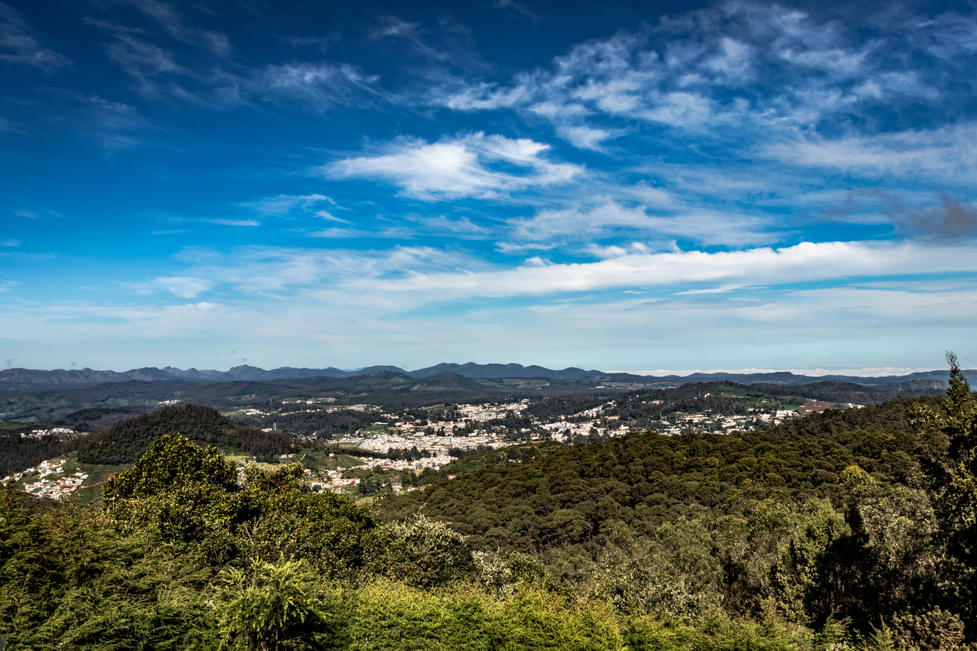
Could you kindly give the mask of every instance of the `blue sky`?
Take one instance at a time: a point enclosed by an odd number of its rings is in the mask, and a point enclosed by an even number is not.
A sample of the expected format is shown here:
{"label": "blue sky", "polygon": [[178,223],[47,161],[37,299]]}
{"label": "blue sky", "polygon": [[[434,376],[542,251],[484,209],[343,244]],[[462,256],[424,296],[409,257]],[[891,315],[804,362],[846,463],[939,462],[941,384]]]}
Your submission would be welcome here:
{"label": "blue sky", "polygon": [[129,368],[148,364],[224,368],[238,364],[358,367],[381,362],[415,368],[442,361],[515,362],[637,371],[706,369],[893,370],[941,367],[944,349],[955,349],[964,365],[977,366],[977,76],[977,4],[602,3],[488,1],[468,3],[297,3],[136,0],[9,1],[0,3],[0,362],[7,368]]}

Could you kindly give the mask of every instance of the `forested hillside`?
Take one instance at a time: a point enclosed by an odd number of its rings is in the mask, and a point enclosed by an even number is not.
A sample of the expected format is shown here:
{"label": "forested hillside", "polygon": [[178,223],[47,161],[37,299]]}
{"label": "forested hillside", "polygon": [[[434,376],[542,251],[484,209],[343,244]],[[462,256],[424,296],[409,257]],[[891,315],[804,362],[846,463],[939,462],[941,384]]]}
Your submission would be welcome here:
{"label": "forested hillside", "polygon": [[[611,596],[616,606],[629,612],[654,610],[692,614],[712,610],[758,619],[773,615],[823,631],[844,630],[850,639],[867,640],[882,625],[904,644],[943,647],[973,621],[957,599],[941,592],[946,573],[964,577],[945,559],[944,539],[933,504],[946,487],[935,468],[943,467],[946,441],[973,431],[973,412],[946,402],[898,400],[863,409],[834,410],[749,434],[664,437],[651,433],[555,450],[524,464],[494,467],[435,484],[420,492],[387,498],[379,507],[382,518],[395,520],[419,513],[449,522],[477,549],[536,553],[549,577],[564,585],[585,585]],[[945,410],[966,412],[964,421],[937,416]]]}
{"label": "forested hillside", "polygon": [[286,435],[278,432],[265,432],[257,429],[237,427],[214,409],[195,405],[177,405],[168,407],[124,421],[102,432],[88,436],[80,442],[78,449],[80,460],[87,463],[108,464],[120,464],[131,463],[147,451],[155,438],[165,434],[178,433],[193,441],[248,452],[259,457],[269,457],[287,452],[293,447],[292,439]]}
{"label": "forested hillside", "polygon": [[844,490],[839,478],[846,467],[855,464],[882,481],[908,482],[916,466],[919,444],[910,424],[914,402],[899,400],[863,409],[832,410],[756,432],[739,434],[665,437],[652,433],[552,449],[540,458],[521,465],[503,464],[434,485],[422,492],[388,498],[381,507],[383,517],[400,518],[421,510],[428,515],[449,521],[478,547],[543,551],[558,547],[561,556],[574,555],[589,558],[622,530],[638,537],[675,518],[740,513],[756,499],[775,498],[789,504],[811,498],[831,498],[837,503]]}
{"label": "forested hillside", "polygon": [[[918,405],[902,400],[860,410],[830,412],[750,434],[665,437],[649,433],[572,447],[547,446],[493,466],[367,507],[328,493],[312,493],[303,487],[301,466],[248,466],[240,472],[214,447],[202,448],[180,434],[155,437],[135,465],[105,483],[102,503],[82,508],[34,501],[8,488],[0,491],[0,633],[10,649],[69,648],[632,649],[963,648],[977,640],[977,401],[954,363],[946,397]],[[232,440],[236,435],[219,416],[192,407],[168,415],[188,419],[183,428],[197,439]],[[146,417],[111,434],[132,455],[156,426]]]}

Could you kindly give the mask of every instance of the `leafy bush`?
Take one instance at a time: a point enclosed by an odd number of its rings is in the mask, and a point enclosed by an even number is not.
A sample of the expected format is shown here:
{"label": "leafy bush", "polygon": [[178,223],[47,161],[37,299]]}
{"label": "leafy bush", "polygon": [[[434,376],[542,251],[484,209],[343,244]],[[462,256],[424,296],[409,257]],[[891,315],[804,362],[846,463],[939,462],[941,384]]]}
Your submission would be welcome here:
{"label": "leafy bush", "polygon": [[224,643],[234,648],[267,650],[340,648],[338,600],[330,591],[323,589],[316,576],[304,561],[280,561],[276,563],[258,561],[248,568],[228,567],[220,576],[221,585],[215,603],[219,634]]}

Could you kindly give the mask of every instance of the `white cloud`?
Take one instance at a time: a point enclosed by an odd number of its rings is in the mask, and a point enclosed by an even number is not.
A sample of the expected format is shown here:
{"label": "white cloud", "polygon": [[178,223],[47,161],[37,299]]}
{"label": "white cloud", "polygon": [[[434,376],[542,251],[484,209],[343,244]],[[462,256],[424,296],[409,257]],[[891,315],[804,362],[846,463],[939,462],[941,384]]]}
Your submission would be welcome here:
{"label": "white cloud", "polygon": [[818,50],[807,49],[809,50],[796,51],[788,46],[778,50],[777,54],[785,60],[796,65],[834,72],[838,76],[846,76],[855,75],[863,71],[867,54],[866,50],[853,52],[840,49]]}
{"label": "white cloud", "polygon": [[464,111],[485,110],[495,110],[505,108],[511,108],[530,100],[531,94],[526,86],[518,85],[511,88],[499,88],[495,85],[484,83],[480,83],[472,86],[463,88],[458,92],[440,95],[438,102],[452,109]]}
{"label": "white cloud", "polygon": [[179,276],[173,276],[171,277],[160,277],[154,280],[154,284],[162,289],[182,298],[190,299],[195,298],[202,293],[207,291],[212,287],[212,283],[204,279],[198,278]]}
{"label": "white cloud", "polygon": [[441,233],[451,233],[458,236],[479,237],[483,237],[489,234],[489,230],[472,222],[468,217],[462,217],[454,219],[449,218],[443,215],[425,218],[418,218],[417,221],[433,231]]}
{"label": "white cloud", "polygon": [[977,126],[969,123],[957,126],[925,130],[903,131],[870,136],[855,136],[833,139],[815,137],[765,145],[760,148],[759,155],[794,165],[835,169],[874,176],[890,175],[937,178],[953,183],[972,184],[977,175],[977,157],[971,144],[977,140]]}
{"label": "white cloud", "polygon": [[553,101],[545,101],[529,106],[529,111],[539,116],[548,118],[555,121],[569,119],[579,118],[590,114],[591,112],[581,104],[572,102],[566,103],[557,103]]}
{"label": "white cloud", "polygon": [[650,215],[643,206],[626,206],[612,200],[606,199],[601,201],[564,209],[543,210],[531,218],[517,219],[510,222],[516,242],[524,245],[528,243],[548,243],[553,241],[582,240],[613,234],[621,230],[640,231],[653,235],[684,238],[707,244],[719,244],[733,246],[770,242],[777,236],[769,231],[771,224],[767,218],[731,213],[716,213],[708,211],[687,212],[665,216]]}
{"label": "white cloud", "polygon": [[719,50],[717,54],[705,61],[704,67],[726,79],[727,82],[743,83],[752,79],[752,64],[753,54],[751,46],[741,41],[723,35],[719,40]]}
{"label": "white cloud", "polygon": [[315,212],[315,216],[324,220],[329,221],[350,225],[352,222],[348,220],[337,217],[331,213],[325,210],[319,210]]}
{"label": "white cloud", "polygon": [[222,226],[239,227],[245,227],[247,228],[260,226],[260,222],[253,219],[212,218],[200,219],[201,222]]}
{"label": "white cloud", "polygon": [[[591,244],[585,247],[586,253],[598,259],[618,258],[631,254],[646,254],[652,251],[651,247],[641,242],[632,242],[626,245],[614,245],[602,246]],[[677,250],[673,241],[665,247],[655,247],[656,251],[664,248]]]}
{"label": "white cloud", "polygon": [[668,92],[657,97],[647,109],[641,111],[637,114],[645,120],[662,123],[679,128],[696,128],[714,119],[714,111],[713,102],[710,98],[696,93],[684,92]]}
{"label": "white cloud", "polygon": [[[750,136],[770,142],[795,133],[800,128],[815,134],[819,128],[837,126],[842,116],[856,116],[855,124],[874,124],[880,103],[937,102],[954,90],[951,83],[973,65],[974,20],[949,13],[932,20],[898,23],[885,13],[868,17],[870,36],[840,21],[824,19],[812,12],[769,4],[733,1],[708,9],[662,19],[659,25],[578,44],[546,66],[514,74],[509,83],[456,81],[432,94],[434,104],[463,111],[512,109],[550,120],[557,135],[578,147],[597,149],[604,135],[630,119],[732,139]],[[911,59],[907,54],[920,48],[939,55],[956,66],[951,74],[933,75],[930,62]],[[939,47],[940,43],[959,56],[955,60]]]}
{"label": "white cloud", "polygon": [[197,277],[185,276],[169,276],[167,277],[160,277],[144,282],[125,282],[121,284],[141,294],[148,294],[163,291],[185,299],[192,299],[209,290],[215,285],[212,281]]}
{"label": "white cloud", "polygon": [[617,137],[617,132],[611,130],[605,129],[594,128],[583,125],[566,125],[557,128],[557,134],[578,148],[599,151],[603,150],[601,144],[605,141],[612,138]]}
{"label": "white cloud", "polygon": [[[353,251],[338,249],[292,249],[255,246],[238,249],[228,255],[202,249],[189,249],[182,252],[177,259],[186,265],[181,276],[209,279],[213,284],[229,284],[245,295],[295,291],[302,288],[343,287],[358,278],[377,278],[462,268],[483,269],[485,264],[464,254],[445,251],[426,246],[398,246],[390,249],[371,251]],[[348,229],[331,229],[337,232],[318,232],[309,235],[322,238],[360,236],[366,234]]]}
{"label": "white cloud", "polygon": [[328,196],[316,193],[300,195],[281,194],[256,200],[243,202],[239,205],[251,209],[263,215],[276,216],[287,215],[296,210],[306,213],[316,210],[319,205],[325,203],[335,206],[336,202]]}
{"label": "white cloud", "polygon": [[910,242],[897,244],[852,242],[803,243],[778,249],[763,248],[711,253],[698,251],[667,253],[635,253],[591,263],[534,265],[510,269],[475,272],[413,273],[406,277],[387,280],[366,278],[353,281],[350,286],[364,291],[390,293],[412,300],[418,295],[425,295],[434,300],[449,300],[472,296],[507,297],[652,286],[746,282],[752,284],[785,285],[809,281],[900,274],[927,274],[943,272],[976,272],[977,262],[969,246],[933,246]]}
{"label": "white cloud", "polygon": [[650,185],[644,182],[640,182],[635,184],[619,186],[613,189],[614,194],[625,196],[639,202],[645,206],[650,206],[655,208],[670,209],[678,207],[681,203],[680,199],[676,195],[670,191],[660,187]]}
{"label": "white cloud", "polygon": [[[504,193],[532,187],[567,183],[582,174],[582,168],[571,164],[551,162],[542,156],[550,146],[527,139],[511,139],[501,136],[476,133],[467,136],[430,143],[415,139],[402,139],[383,147],[380,153],[341,160],[325,167],[326,174],[338,178],[358,177],[383,179],[400,186],[406,195],[428,201],[469,196],[492,199]],[[520,168],[521,174],[498,168],[503,163]]]}

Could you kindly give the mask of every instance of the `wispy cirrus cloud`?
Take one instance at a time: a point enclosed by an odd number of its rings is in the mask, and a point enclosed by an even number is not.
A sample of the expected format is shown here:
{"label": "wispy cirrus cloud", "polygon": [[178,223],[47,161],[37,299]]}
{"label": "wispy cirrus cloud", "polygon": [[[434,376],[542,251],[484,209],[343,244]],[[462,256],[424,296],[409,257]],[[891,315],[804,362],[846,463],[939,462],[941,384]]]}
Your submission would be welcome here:
{"label": "wispy cirrus cloud", "polygon": [[370,37],[375,40],[392,38],[401,39],[408,43],[414,51],[422,56],[442,63],[447,62],[450,58],[448,54],[433,47],[424,41],[421,36],[421,28],[418,23],[405,21],[393,16],[383,16],[379,18],[380,25],[371,32]]}
{"label": "wispy cirrus cloud", "polygon": [[778,236],[771,220],[765,216],[701,211],[670,214],[650,214],[643,205],[624,205],[609,198],[568,208],[543,210],[530,218],[521,218],[510,221],[512,239],[523,248],[530,248],[534,245],[547,248],[561,242],[591,242],[611,236],[634,236],[638,234],[655,239],[680,238],[707,245],[741,246],[775,241]]}
{"label": "wispy cirrus cloud", "polygon": [[139,90],[147,95],[157,95],[160,91],[158,87],[160,78],[167,75],[178,76],[189,75],[190,71],[176,62],[173,54],[149,42],[123,34],[107,47],[109,57],[137,82]]}
{"label": "wispy cirrus cloud", "polygon": [[460,252],[445,251],[431,246],[400,246],[384,249],[369,250],[325,249],[303,249],[263,246],[241,247],[228,254],[207,249],[195,248],[186,250],[177,255],[182,271],[173,276],[208,279],[216,285],[225,283],[244,295],[268,295],[280,292],[291,293],[304,289],[335,288],[347,286],[359,277],[386,278],[407,274],[451,270],[461,268],[481,270],[488,266],[478,259]]}
{"label": "wispy cirrus cloud", "polygon": [[84,98],[85,109],[92,127],[90,133],[107,152],[114,153],[141,144],[144,133],[156,129],[142,114],[136,106],[122,102],[114,101],[96,95]]}
{"label": "wispy cirrus cloud", "polygon": [[122,0],[150,18],[166,32],[171,37],[185,43],[190,43],[195,45],[202,44],[215,54],[223,57],[229,55],[231,51],[231,45],[227,35],[222,32],[197,28],[188,24],[173,5],[161,0]]}
{"label": "wispy cirrus cloud", "polygon": [[147,96],[160,96],[215,108],[225,108],[251,104],[297,102],[304,108],[322,111],[336,106],[359,101],[363,97],[384,97],[384,93],[377,84],[378,76],[365,73],[357,66],[345,62],[291,60],[253,64],[232,56],[232,47],[226,33],[196,28],[188,23],[173,5],[159,0],[122,0],[150,19],[160,30],[146,29],[117,22],[88,18],[87,23],[96,27],[109,37],[104,46],[108,58],[134,80],[136,89]]}
{"label": "wispy cirrus cloud", "polygon": [[48,47],[42,45],[37,34],[26,22],[18,11],[7,4],[0,2],[0,61],[31,66],[45,72],[49,72],[72,65],[71,60],[66,56]]}
{"label": "wispy cirrus cloud", "polygon": [[220,218],[205,218],[200,220],[201,222],[215,225],[233,227],[254,228],[261,225],[259,221],[252,219]]}
{"label": "wispy cirrus cloud", "polygon": [[240,206],[253,210],[262,215],[279,216],[289,215],[294,212],[308,213],[317,212],[322,204],[337,206],[336,202],[328,196],[317,193],[299,195],[289,194],[281,194],[256,200],[241,202]]}
{"label": "wispy cirrus cloud", "polygon": [[[316,193],[298,195],[284,194],[243,202],[238,205],[253,211],[262,216],[281,218],[308,218],[347,225],[353,224],[350,220],[336,216],[333,212],[343,209],[338,203],[328,196]],[[340,236],[341,228],[333,231],[319,231],[316,236],[321,237]]]}
{"label": "wispy cirrus cloud", "polygon": [[300,101],[315,109],[321,110],[355,101],[364,93],[375,96],[384,94],[376,85],[377,76],[365,73],[357,67],[349,64],[325,62],[293,62],[276,65],[270,65],[255,71],[245,78],[229,79],[236,93],[243,93],[243,97],[252,96],[271,101],[292,100]]}
{"label": "wispy cirrus cloud", "polygon": [[452,219],[444,215],[438,215],[433,217],[416,217],[410,220],[421,225],[426,229],[437,234],[450,235],[461,238],[483,238],[492,235],[492,230],[476,224],[464,216]]}
{"label": "wispy cirrus cloud", "polygon": [[904,130],[872,135],[856,135],[839,138],[805,137],[764,145],[759,150],[759,155],[798,166],[824,168],[857,173],[872,177],[915,177],[924,176],[954,184],[972,185],[972,179],[977,179],[977,163],[971,145],[977,138],[977,125],[968,123],[925,130]]}
{"label": "wispy cirrus cloud", "polygon": [[204,278],[184,276],[169,276],[167,277],[159,277],[143,282],[124,282],[122,285],[141,294],[150,294],[158,292],[165,292],[184,299],[194,299],[214,286],[213,281]]}

